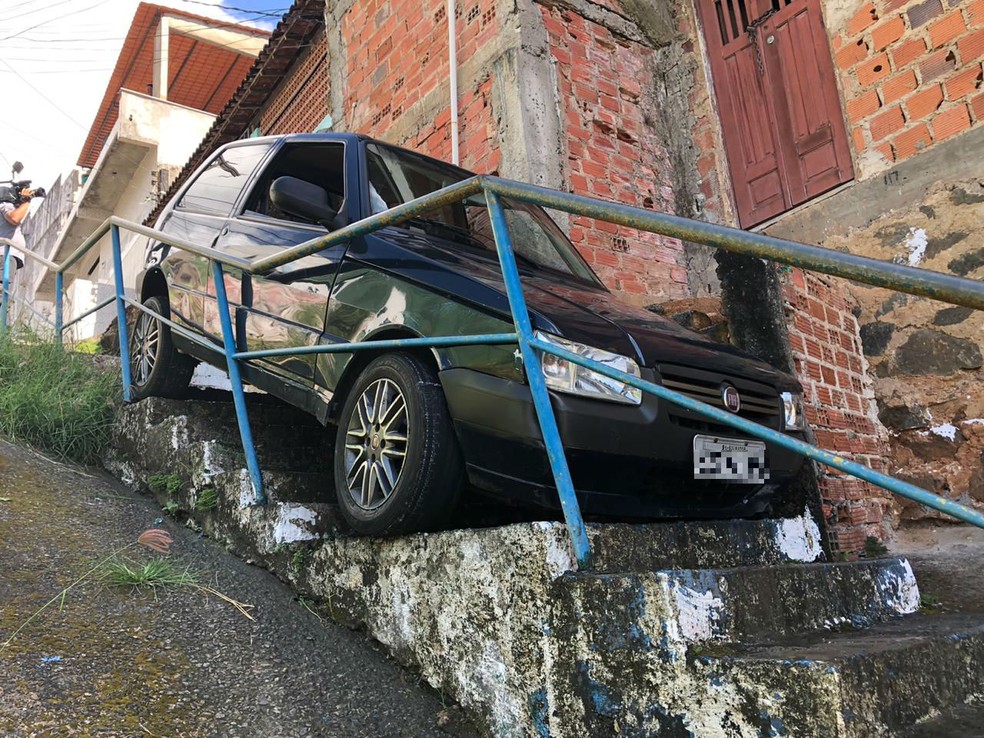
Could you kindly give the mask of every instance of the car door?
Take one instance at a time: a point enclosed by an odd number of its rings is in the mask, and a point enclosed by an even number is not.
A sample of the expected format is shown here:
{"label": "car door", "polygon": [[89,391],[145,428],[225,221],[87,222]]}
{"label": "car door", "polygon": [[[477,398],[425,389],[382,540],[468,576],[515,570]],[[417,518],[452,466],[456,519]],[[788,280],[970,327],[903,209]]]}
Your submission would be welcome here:
{"label": "car door", "polygon": [[[345,179],[345,143],[333,140],[287,140],[272,156],[250,185],[249,191],[219,235],[216,247],[230,255],[253,261],[328,234],[330,230],[348,221]],[[278,349],[316,345],[323,332],[328,298],[347,244],[342,243],[288,264],[262,276],[231,271],[225,276],[231,314],[240,350]],[[295,177],[327,189],[340,215],[327,226],[281,210],[270,199],[269,190],[272,183],[281,176]],[[257,360],[265,368],[309,386],[313,385],[316,357],[295,355]],[[214,300],[214,285],[210,280],[207,294]]]}
{"label": "car door", "polygon": [[[181,194],[175,206],[165,216],[159,227],[169,235],[200,245],[215,246],[233,208],[254,170],[270,149],[270,142],[234,147],[218,151]],[[167,279],[171,314],[199,331],[209,332],[209,313],[215,316],[214,301],[210,311],[207,302],[207,288],[211,278],[210,260],[177,248],[159,246],[163,252],[161,267]],[[216,337],[221,335],[221,329],[211,331]]]}

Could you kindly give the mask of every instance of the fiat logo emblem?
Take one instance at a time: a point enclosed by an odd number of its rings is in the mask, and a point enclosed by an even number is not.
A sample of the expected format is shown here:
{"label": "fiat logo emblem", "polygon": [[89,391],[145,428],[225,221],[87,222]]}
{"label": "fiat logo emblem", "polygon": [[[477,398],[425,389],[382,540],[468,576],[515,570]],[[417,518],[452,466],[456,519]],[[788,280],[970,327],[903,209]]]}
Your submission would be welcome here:
{"label": "fiat logo emblem", "polygon": [[741,406],[741,401],[740,394],[734,386],[727,384],[722,386],[721,395],[725,408],[733,413],[739,413]]}

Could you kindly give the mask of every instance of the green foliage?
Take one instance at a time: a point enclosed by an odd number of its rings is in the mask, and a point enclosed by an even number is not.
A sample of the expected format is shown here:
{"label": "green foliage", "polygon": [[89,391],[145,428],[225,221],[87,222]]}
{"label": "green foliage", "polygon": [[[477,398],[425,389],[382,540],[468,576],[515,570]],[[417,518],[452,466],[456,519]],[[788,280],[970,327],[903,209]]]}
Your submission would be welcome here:
{"label": "green foliage", "polygon": [[197,578],[188,568],[180,569],[167,559],[152,559],[142,563],[137,563],[121,558],[116,558],[104,563],[100,569],[99,576],[104,583],[113,586],[149,587],[154,588],[172,586],[190,586],[198,584]]}
{"label": "green foliage", "polygon": [[920,610],[930,610],[938,608],[942,606],[942,600],[937,596],[923,591],[920,595]]}
{"label": "green foliage", "polygon": [[882,556],[888,553],[888,549],[883,543],[873,536],[868,536],[865,541],[864,547],[865,557],[872,558]]}
{"label": "green foliage", "polygon": [[147,484],[153,494],[157,495],[164,494],[171,496],[180,491],[183,485],[182,479],[177,474],[165,474],[160,473],[151,475],[147,480]]}
{"label": "green foliage", "polygon": [[176,516],[180,509],[179,503],[173,500],[169,500],[163,504],[163,510],[169,515],[173,517]]}
{"label": "green foliage", "polygon": [[24,331],[15,340],[8,334],[0,339],[0,431],[11,438],[51,452],[60,457],[84,463],[96,462],[109,441],[114,408],[121,392],[117,372],[99,365],[93,358],[67,352]]}
{"label": "green foliage", "polygon": [[218,505],[218,496],[215,487],[206,487],[199,491],[196,497],[194,506],[196,511],[203,512],[211,511],[216,509]]}
{"label": "green foliage", "polygon": [[289,568],[295,575],[300,573],[305,568],[309,554],[308,550],[304,548],[300,548],[295,550],[289,562]]}
{"label": "green foliage", "polygon": [[101,354],[102,350],[98,338],[86,339],[88,340],[79,341],[72,345],[72,350],[77,353],[93,355]]}

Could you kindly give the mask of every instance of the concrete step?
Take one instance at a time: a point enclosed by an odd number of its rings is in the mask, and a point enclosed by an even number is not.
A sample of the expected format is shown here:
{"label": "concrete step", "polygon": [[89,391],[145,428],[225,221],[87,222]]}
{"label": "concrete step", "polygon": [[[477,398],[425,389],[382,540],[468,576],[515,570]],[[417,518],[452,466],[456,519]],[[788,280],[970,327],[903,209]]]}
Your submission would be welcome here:
{"label": "concrete step", "polygon": [[572,619],[594,639],[615,628],[625,632],[647,633],[648,648],[663,652],[667,658],[681,658],[700,645],[766,642],[784,636],[850,628],[861,628],[917,611],[920,597],[911,568],[905,559],[883,559],[849,563],[763,566],[725,569],[669,570],[645,573],[607,574],[588,572],[570,574],[557,583],[558,593],[572,610]]}
{"label": "concrete step", "polygon": [[935,717],[921,722],[902,733],[901,738],[984,738],[984,703],[973,703],[958,706]]}
{"label": "concrete step", "polygon": [[644,601],[637,599],[622,612],[610,611],[612,623],[605,628],[602,616],[578,620],[579,612],[570,613],[553,631],[556,646],[550,661],[555,678],[550,685],[551,707],[558,723],[581,725],[586,735],[795,736],[799,738],[863,738],[899,736],[916,724],[984,697],[984,616],[963,614],[936,616],[913,615],[850,632],[823,633],[776,639],[773,643],[757,646],[726,644],[691,645],[684,656],[659,642],[670,635]]}
{"label": "concrete step", "polygon": [[854,738],[901,735],[927,720],[984,697],[984,616],[960,614],[927,616],[918,615],[878,625],[862,631],[835,634],[768,646],[737,649],[731,656],[694,658],[694,669],[712,683],[717,680],[756,685],[754,692],[760,695],[775,688],[773,712],[789,735],[815,735],[800,728],[816,718],[813,712],[822,704],[836,709],[838,731],[832,735]]}
{"label": "concrete step", "polygon": [[791,563],[807,563],[819,560],[823,557],[819,529],[811,517],[806,513],[799,517],[784,519],[703,521],[647,524],[616,524],[588,525],[588,531],[594,555],[593,570],[602,573],[644,572],[673,568],[690,569],[723,568]]}

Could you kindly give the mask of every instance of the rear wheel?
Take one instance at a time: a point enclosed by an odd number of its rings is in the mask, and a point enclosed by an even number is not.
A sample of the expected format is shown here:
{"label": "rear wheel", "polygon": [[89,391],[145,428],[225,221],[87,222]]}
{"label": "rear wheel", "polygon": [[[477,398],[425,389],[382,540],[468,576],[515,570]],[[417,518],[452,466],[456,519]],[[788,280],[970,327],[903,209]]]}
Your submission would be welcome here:
{"label": "rear wheel", "polygon": [[[187,388],[197,363],[190,357],[180,353],[174,348],[170,327],[155,317],[141,311],[136,320],[130,336],[130,356],[132,391],[134,401],[153,396],[176,398],[182,396]],[[155,296],[144,301],[144,306],[166,317],[170,317],[166,298]]]}
{"label": "rear wheel", "polygon": [[414,356],[406,354],[389,354],[378,358],[368,365],[353,385],[341,412],[335,449],[334,469],[336,493],[344,517],[356,532],[367,535],[392,535],[438,528],[449,518],[456,504],[463,477],[463,466],[441,386],[432,367]]}

